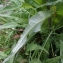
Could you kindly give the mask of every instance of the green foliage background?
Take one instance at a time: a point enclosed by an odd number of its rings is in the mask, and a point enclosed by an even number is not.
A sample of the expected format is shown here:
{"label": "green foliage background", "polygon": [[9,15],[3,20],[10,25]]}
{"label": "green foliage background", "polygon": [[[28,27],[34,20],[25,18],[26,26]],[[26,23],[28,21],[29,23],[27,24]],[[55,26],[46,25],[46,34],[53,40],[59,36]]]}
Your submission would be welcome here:
{"label": "green foliage background", "polygon": [[63,0],[8,0],[10,1],[6,0],[0,0],[0,63],[63,63]]}

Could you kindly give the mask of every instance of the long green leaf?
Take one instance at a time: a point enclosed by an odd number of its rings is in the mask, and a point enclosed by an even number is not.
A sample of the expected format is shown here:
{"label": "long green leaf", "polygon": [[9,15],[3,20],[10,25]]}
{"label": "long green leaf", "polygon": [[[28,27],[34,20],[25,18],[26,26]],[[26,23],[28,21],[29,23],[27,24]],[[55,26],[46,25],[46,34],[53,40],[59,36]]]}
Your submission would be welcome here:
{"label": "long green leaf", "polygon": [[2,9],[0,9],[0,13],[3,12],[14,10],[22,6],[23,3],[21,3],[25,1],[23,0],[19,1],[21,0],[12,0],[8,2],[6,7],[5,5],[4,7],[4,4]]}
{"label": "long green leaf", "polygon": [[43,63],[38,59],[33,59],[28,63]]}
{"label": "long green leaf", "polygon": [[28,44],[27,47],[26,51],[30,51],[37,50],[42,50],[46,52],[48,55],[48,51],[44,48],[42,48],[42,46],[32,43],[30,44]]}
{"label": "long green leaf", "polygon": [[58,62],[62,57],[63,59],[63,56],[59,56],[49,59],[48,59],[43,63],[58,63]]}
{"label": "long green leaf", "polygon": [[17,26],[19,25],[15,22],[10,22],[3,25],[0,25],[0,29],[12,28]]}
{"label": "long green leaf", "polygon": [[[63,55],[63,41],[61,39],[60,42],[60,55]],[[61,60],[61,63],[63,63],[63,57]]]}
{"label": "long green leaf", "polygon": [[37,3],[33,0],[29,1],[31,0],[26,0],[24,1],[34,7],[38,7],[40,5]]}
{"label": "long green leaf", "polygon": [[49,6],[58,4],[63,2],[62,0],[58,0],[56,1],[50,2],[46,2],[46,3],[39,6],[37,8],[45,6]]}
{"label": "long green leaf", "polygon": [[[49,11],[50,12],[46,11],[42,11],[44,12],[39,12],[35,15],[29,19],[29,24],[24,31],[24,32],[21,36],[21,37],[18,42],[18,43],[15,48],[14,48],[12,52],[15,53],[21,48],[24,43],[25,45],[25,43],[27,40],[27,35],[32,36],[30,35],[34,33],[29,33],[32,31],[33,32],[37,32],[41,30],[41,24],[43,24],[44,20],[49,17],[51,16],[51,12]],[[19,46],[19,47],[18,48],[18,46]]]}
{"label": "long green leaf", "polygon": [[29,19],[29,23],[27,27],[26,28],[18,41],[18,42],[12,51],[12,54],[6,59],[5,59],[3,63],[5,63],[9,58],[10,60],[10,56],[12,56],[17,53],[20,48],[26,43],[28,34],[30,37],[33,33],[34,31],[34,33],[40,31],[41,30],[41,26],[45,20],[45,19],[49,18],[52,14],[52,12],[48,11],[41,11],[39,12]]}
{"label": "long green leaf", "polygon": [[3,53],[5,52],[0,51],[0,59],[5,59],[7,56],[7,54]]}

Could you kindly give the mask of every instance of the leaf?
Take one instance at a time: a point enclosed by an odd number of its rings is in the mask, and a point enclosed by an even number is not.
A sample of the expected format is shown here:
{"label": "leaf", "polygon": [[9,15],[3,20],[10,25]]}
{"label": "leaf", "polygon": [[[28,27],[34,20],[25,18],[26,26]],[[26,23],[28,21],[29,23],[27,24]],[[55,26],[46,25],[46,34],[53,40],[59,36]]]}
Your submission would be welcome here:
{"label": "leaf", "polygon": [[38,4],[42,4],[42,0],[35,0]]}
{"label": "leaf", "polygon": [[7,54],[3,53],[5,52],[0,51],[0,59],[5,59],[7,56]]}
{"label": "leaf", "polygon": [[63,16],[63,3],[59,4],[61,5],[57,5],[57,14]]}
{"label": "leaf", "polygon": [[[43,25],[44,20],[50,16],[51,16],[50,10],[49,12],[47,11],[42,11],[44,12],[39,12],[35,15],[29,19],[29,24],[26,28],[21,36],[21,37],[18,42],[18,43],[14,49],[13,50],[12,52],[14,53],[18,51],[17,50],[19,50],[20,47],[21,49],[22,46],[21,45],[26,43],[24,41],[28,40],[27,39],[27,35],[30,34],[31,36],[30,32],[33,31],[31,32],[36,32],[40,31],[41,26],[42,23]],[[37,27],[39,27],[39,31],[38,28]],[[18,49],[17,49],[16,48],[18,47]],[[39,23],[40,25],[38,25]],[[17,46],[19,45],[19,47]],[[23,42],[23,43],[22,44],[22,42]]]}
{"label": "leaf", "polygon": [[17,26],[19,25],[15,22],[10,22],[3,25],[0,25],[0,29],[12,28]]}
{"label": "leaf", "polygon": [[[41,30],[41,26],[45,20],[45,19],[49,18],[52,14],[52,12],[50,11],[41,11],[39,12],[33,16],[29,19],[29,23],[27,27],[25,29],[23,33],[18,41],[18,42],[12,51],[12,55],[16,54],[21,47],[26,43],[28,34],[30,37],[33,33],[34,31],[34,33],[40,31]],[[6,58],[7,60],[11,58],[8,58],[10,57]],[[4,59],[4,62],[3,63],[6,61]],[[29,33],[32,32],[31,34]],[[38,29],[39,27],[39,31]],[[39,26],[39,24],[40,24],[40,25]],[[37,29],[37,27],[38,27],[38,28]],[[10,54],[10,56],[11,56],[11,55]]]}
{"label": "leaf", "polygon": [[59,56],[49,59],[48,59],[43,63],[58,63],[58,62],[62,57],[63,59],[63,56]]}
{"label": "leaf", "polygon": [[14,56],[10,58],[9,61],[5,62],[8,63],[13,63],[14,57]]}
{"label": "leaf", "polygon": [[43,51],[41,55],[42,55],[42,60],[44,60],[48,58],[49,51],[51,41],[50,36],[49,38],[46,43],[46,45],[44,41],[43,45],[44,43],[45,45],[44,48],[48,53],[47,55],[47,53]]}
{"label": "leaf", "polygon": [[13,31],[12,31],[9,33],[8,34],[6,38],[5,42],[6,44],[7,40],[8,42],[11,37],[13,33]]}
{"label": "leaf", "polygon": [[[13,63],[14,58],[14,54],[12,54],[8,57],[11,59],[6,58],[8,59],[5,59],[5,61],[1,63]],[[14,46],[17,44],[15,43],[14,43],[11,49],[15,47]],[[7,60],[8,60],[8,61],[7,62]]]}
{"label": "leaf", "polygon": [[27,8],[32,8],[32,6],[25,2],[24,2],[22,6],[22,7]]}
{"label": "leaf", "polygon": [[38,2],[37,4],[34,0],[29,1],[31,0],[24,0],[24,1],[32,6],[37,8],[39,6]]}
{"label": "leaf", "polygon": [[30,44],[28,44],[27,47],[26,51],[30,51],[37,50],[44,50],[48,55],[48,51],[44,48],[43,48],[39,45],[32,43]]}
{"label": "leaf", "polygon": [[[60,54],[62,57],[63,53],[63,42],[60,38]],[[63,63],[63,57],[61,60],[61,63]]]}
{"label": "leaf", "polygon": [[3,12],[14,10],[22,6],[22,5],[24,1],[20,0],[22,1],[18,0],[12,0],[8,3],[7,4],[9,5],[5,6],[2,6],[5,8],[1,9],[0,8],[0,13]]}
{"label": "leaf", "polygon": [[10,0],[17,5],[20,5],[21,4],[20,0]]}
{"label": "leaf", "polygon": [[43,63],[38,59],[33,59],[28,63]]}
{"label": "leaf", "polygon": [[45,6],[57,5],[58,4],[63,2],[62,0],[58,0],[51,2],[46,2],[45,4],[41,4],[43,5],[36,7],[39,8]]}
{"label": "leaf", "polygon": [[37,50],[41,49],[42,47],[36,44],[32,43],[30,44],[28,44],[27,47],[26,51],[30,51]]}
{"label": "leaf", "polygon": [[16,6],[12,6],[14,5],[10,6],[7,6],[0,10],[0,13],[3,12],[14,10],[20,7]]}
{"label": "leaf", "polygon": [[16,39],[20,37],[20,34],[17,34],[15,35],[11,38]]}
{"label": "leaf", "polygon": [[7,14],[0,14],[1,17],[4,17],[13,19],[18,20],[20,18],[12,16],[11,16]]}
{"label": "leaf", "polygon": [[50,2],[56,1],[58,0],[47,0]]}

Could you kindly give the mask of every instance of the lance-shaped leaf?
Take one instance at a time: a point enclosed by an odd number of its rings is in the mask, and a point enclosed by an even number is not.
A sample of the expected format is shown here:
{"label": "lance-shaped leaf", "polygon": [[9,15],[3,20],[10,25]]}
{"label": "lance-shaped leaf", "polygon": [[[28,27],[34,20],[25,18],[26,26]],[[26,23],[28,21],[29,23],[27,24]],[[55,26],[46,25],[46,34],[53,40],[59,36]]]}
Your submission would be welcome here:
{"label": "lance-shaped leaf", "polygon": [[[22,6],[22,5],[24,1],[24,0],[19,1],[21,0],[10,0],[7,4],[7,6],[1,5],[0,6],[0,13],[3,12],[11,11],[16,9]],[[1,9],[1,7],[2,7],[2,8]]]}
{"label": "lance-shaped leaf", "polygon": [[33,16],[29,19],[29,23],[27,27],[25,29],[23,33],[18,41],[18,42],[14,48],[13,47],[12,53],[9,57],[5,59],[3,63],[5,63],[9,58],[10,60],[10,57],[17,53],[20,48],[27,42],[27,40],[28,36],[27,38],[28,34],[30,37],[32,34],[41,30],[41,26],[45,20],[45,19],[49,18],[52,14],[52,12],[50,11],[41,11],[39,12]]}
{"label": "lance-shaped leaf", "polygon": [[0,14],[0,17],[11,18],[9,19],[14,19],[18,21],[19,18],[14,16],[12,16],[8,14]]}
{"label": "lance-shaped leaf", "polygon": [[[21,36],[21,37],[18,42],[14,49],[13,48],[12,52],[15,53],[25,44],[27,40],[27,36],[29,35],[30,36],[34,33],[32,32],[37,32],[41,30],[41,26],[45,20],[47,18],[51,16],[51,12],[49,11],[41,11],[43,12],[39,12],[35,15],[29,19],[29,24],[24,31],[24,32]],[[30,33],[31,31],[31,35]]]}
{"label": "lance-shaped leaf", "polygon": [[15,22],[10,22],[3,25],[0,25],[0,29],[4,29],[16,27],[19,25]]}
{"label": "lance-shaped leaf", "polygon": [[43,63],[58,63],[58,62],[62,57],[63,59],[63,56],[59,56],[49,59],[48,59]]}
{"label": "lance-shaped leaf", "polygon": [[39,45],[32,43],[30,44],[28,44],[26,50],[27,51],[31,51],[38,50],[42,50],[46,52],[48,55],[48,51],[46,49]]}
{"label": "lance-shaped leaf", "polygon": [[[60,54],[62,57],[63,53],[63,40],[60,39]],[[61,63],[63,63],[63,57],[61,60]]]}
{"label": "lance-shaped leaf", "polygon": [[34,7],[38,7],[40,5],[37,3],[33,0],[24,0],[24,1]]}
{"label": "lance-shaped leaf", "polygon": [[32,63],[43,63],[38,59],[33,59],[29,62]]}
{"label": "lance-shaped leaf", "polygon": [[37,8],[41,7],[46,6],[56,5],[60,3],[63,3],[63,1],[61,0],[55,0],[57,1],[50,2],[46,2],[46,3],[39,6],[37,6]]}

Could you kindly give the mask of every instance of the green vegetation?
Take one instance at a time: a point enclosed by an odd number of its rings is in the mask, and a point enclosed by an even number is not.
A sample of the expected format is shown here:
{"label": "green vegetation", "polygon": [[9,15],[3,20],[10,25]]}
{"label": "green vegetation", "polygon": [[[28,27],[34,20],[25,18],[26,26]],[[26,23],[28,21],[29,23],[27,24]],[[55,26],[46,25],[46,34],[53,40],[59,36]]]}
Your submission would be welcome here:
{"label": "green vegetation", "polygon": [[10,1],[6,0],[0,0],[0,63],[63,63],[63,20],[62,22],[63,18],[63,0],[8,0]]}

